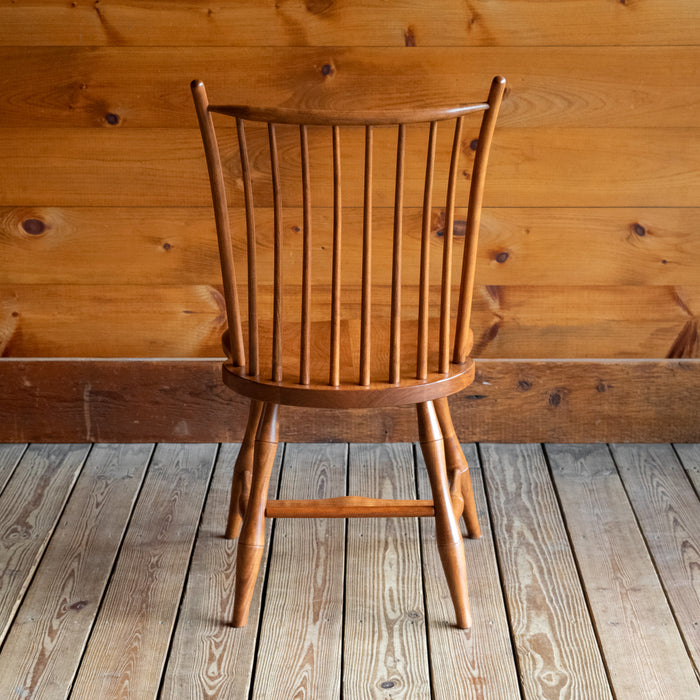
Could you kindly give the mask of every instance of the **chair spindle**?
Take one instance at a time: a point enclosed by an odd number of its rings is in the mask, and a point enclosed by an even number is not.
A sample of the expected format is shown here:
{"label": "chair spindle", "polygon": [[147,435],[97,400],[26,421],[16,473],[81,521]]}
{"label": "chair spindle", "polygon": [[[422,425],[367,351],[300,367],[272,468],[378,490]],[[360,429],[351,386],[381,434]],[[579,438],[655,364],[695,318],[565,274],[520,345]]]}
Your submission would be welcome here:
{"label": "chair spindle", "polygon": [[373,128],[370,124],[365,127],[365,142],[363,224],[362,288],[361,309],[361,333],[360,384],[367,387],[370,383],[371,373],[370,359],[371,355],[371,293],[372,235],[372,168]]}
{"label": "chair spindle", "polygon": [[404,166],[405,156],[405,124],[399,124],[398,129],[396,168],[393,241],[392,276],[391,314],[389,384],[397,384],[400,380],[401,342],[401,289],[402,267],[402,231],[403,209]]}
{"label": "chair spindle", "polygon": [[461,365],[466,361],[471,350],[470,334],[470,322],[476,264],[477,248],[486,171],[493,134],[506,84],[505,78],[497,75],[492,82],[488,98],[488,107],[481,124],[470,189],[468,214],[466,226],[466,237],[463,258],[453,361]]}
{"label": "chair spindle", "polygon": [[301,164],[302,170],[303,218],[303,254],[301,327],[300,350],[300,384],[308,385],[310,381],[310,327],[311,311],[310,307],[311,295],[311,204],[308,133],[306,125],[300,125]]}
{"label": "chair spindle", "polygon": [[282,363],[282,207],[280,187],[280,176],[276,132],[274,123],[268,123],[268,134],[270,154],[273,196],[274,222],[274,251],[273,272],[274,276],[273,291],[273,333],[272,356],[272,381],[282,381],[283,370]]}
{"label": "chair spindle", "polygon": [[429,292],[430,230],[432,207],[432,195],[436,146],[437,122],[433,121],[430,125],[428,145],[422,216],[420,273],[418,346],[417,355],[417,379],[426,379],[428,370],[428,344]]}
{"label": "chair spindle", "polygon": [[220,153],[207,98],[205,87],[201,81],[193,80],[191,85],[204,146],[211,187],[219,253],[220,257],[227,316],[229,323],[228,331],[233,365],[237,367],[245,367],[245,353],[236,276],[233,258],[230,225]]}
{"label": "chair spindle", "polygon": [[241,163],[245,202],[247,237],[248,302],[249,363],[247,369],[247,373],[252,376],[258,376],[259,370],[258,323],[257,308],[257,276],[256,253],[256,236],[254,214],[252,185],[248,152],[244,127],[242,119],[236,117],[236,123]]}
{"label": "chair spindle", "polygon": [[450,320],[452,249],[457,176],[462,133],[463,117],[458,117],[456,121],[449,174],[447,194],[445,224],[443,240],[442,276],[441,291],[439,343],[439,372],[447,374],[449,370],[450,354]]}
{"label": "chair spindle", "polygon": [[340,268],[341,252],[341,237],[342,217],[340,150],[340,130],[338,126],[332,126],[333,166],[333,245],[331,318],[331,345],[329,381],[331,386],[339,386],[340,382],[340,292],[341,272]]}

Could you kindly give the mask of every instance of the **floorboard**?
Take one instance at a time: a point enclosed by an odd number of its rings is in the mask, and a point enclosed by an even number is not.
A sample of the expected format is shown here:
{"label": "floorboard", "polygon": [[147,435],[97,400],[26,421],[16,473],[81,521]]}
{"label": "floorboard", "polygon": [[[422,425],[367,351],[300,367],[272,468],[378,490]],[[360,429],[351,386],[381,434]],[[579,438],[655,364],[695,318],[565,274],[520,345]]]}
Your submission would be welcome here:
{"label": "floorboard", "polygon": [[[443,700],[509,700],[520,697],[518,678],[496,558],[493,538],[483,484],[483,478],[475,445],[469,444],[463,446],[469,464],[482,534],[479,540],[467,539],[464,521],[459,522],[464,537],[473,628],[467,633],[455,627],[453,607],[437,549],[434,521],[430,518],[420,518],[423,561],[423,574],[426,598],[427,627],[431,652],[432,687],[434,696]],[[430,485],[420,450],[417,450],[417,477],[420,498],[430,498]]]}
{"label": "floorboard", "polygon": [[187,573],[191,550],[216,453],[216,445],[159,445],[154,455],[113,575],[74,685],[73,696],[77,698],[156,698],[183,587]]}
{"label": "floorboard", "polygon": [[[343,626],[343,591],[345,544],[345,523],[343,519],[277,519],[275,524],[274,557],[271,562],[266,592],[265,611],[261,627],[257,669],[252,697],[261,700],[269,698],[305,698],[313,688],[312,697],[339,697],[340,691]],[[286,499],[305,499],[344,496],[346,489],[347,463],[347,448],[346,444],[318,445],[290,445],[286,448],[280,497]]]}
{"label": "floorboard", "polygon": [[17,609],[38,565],[76,480],[90,450],[89,445],[31,445],[24,454],[12,477],[0,497],[0,642],[4,639]]}
{"label": "floorboard", "polygon": [[[262,596],[262,585],[257,585],[251,605],[248,625],[240,631],[227,624],[233,615],[236,543],[221,536],[228,515],[230,486],[239,445],[224,444],[221,448],[198,535],[161,695],[162,700],[185,698],[212,699],[247,698],[251,682]],[[283,449],[279,447],[270,482],[269,497],[274,497],[277,491],[280,466]],[[261,579],[266,571],[271,525],[270,520],[266,524],[266,550],[261,563]]]}
{"label": "floorboard", "polygon": [[697,673],[700,668],[700,503],[693,487],[670,445],[629,445],[612,445],[612,453],[663,586]]}
{"label": "floorboard", "polygon": [[2,444],[0,447],[0,494],[1,494],[28,446],[25,444]]}
{"label": "floorboard", "polygon": [[[167,699],[382,699],[491,700],[694,699],[700,697],[698,674],[700,610],[700,445],[465,445],[483,534],[480,540],[464,539],[474,626],[470,631],[457,629],[430,519],[280,519],[266,522],[266,547],[246,628],[231,628],[236,542],[222,538],[237,445],[20,445],[0,445],[0,699]],[[268,494],[301,499],[349,494],[389,498],[429,498],[429,484],[419,447],[408,444],[374,445],[283,445],[278,451]]]}
{"label": "floorboard", "polygon": [[[417,520],[405,518],[357,518],[348,521],[344,659],[343,676],[343,697],[360,699],[423,698],[430,696],[430,683],[421,569],[420,547]],[[352,445],[349,454],[349,495],[404,499],[416,498],[413,450],[411,444],[382,445]]]}
{"label": "floorboard", "polygon": [[605,445],[549,445],[547,450],[552,466],[552,471],[566,517],[575,554],[580,568],[603,653],[617,700],[643,698],[690,700],[698,697],[698,684],[662,588],[609,451]]}
{"label": "floorboard", "polygon": [[484,444],[482,448],[482,462],[494,527],[507,607],[509,612],[523,691],[526,699],[568,697],[594,700],[612,697],[563,521],[541,447],[537,445],[504,445]]}
{"label": "floorboard", "polygon": [[0,656],[0,697],[9,698],[13,695],[54,700],[66,697],[78,667],[127,524],[153,450],[153,445],[96,445],[91,452],[21,607],[7,640],[5,650]]}

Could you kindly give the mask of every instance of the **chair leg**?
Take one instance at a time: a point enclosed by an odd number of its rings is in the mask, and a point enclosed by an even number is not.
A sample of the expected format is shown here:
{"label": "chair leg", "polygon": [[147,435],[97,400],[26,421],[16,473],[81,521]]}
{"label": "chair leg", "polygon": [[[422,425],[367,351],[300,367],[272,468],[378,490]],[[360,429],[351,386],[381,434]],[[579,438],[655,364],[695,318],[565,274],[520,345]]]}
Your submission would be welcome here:
{"label": "chair leg", "polygon": [[255,441],[253,469],[250,496],[243,522],[238,544],[236,570],[236,582],[233,619],[233,627],[243,627],[246,623],[264,547],[265,515],[268,488],[278,440],[278,405],[269,403],[264,403]]}
{"label": "chair leg", "polygon": [[421,447],[429,475],[435,511],[436,531],[439,552],[454,606],[456,615],[457,626],[461,628],[471,628],[471,617],[469,609],[465,553],[461,534],[454,513],[449,491],[444,444],[440,426],[433,401],[417,404],[417,409]]}
{"label": "chair leg", "polygon": [[476,539],[480,538],[481,534],[468,464],[460,445],[451,417],[447,397],[443,397],[434,402],[444,441],[448,474],[450,478],[451,493],[459,490],[463,506],[462,514],[469,538]]}
{"label": "chair leg", "polygon": [[246,431],[234,468],[231,490],[231,498],[225,537],[231,540],[239,536],[249,497],[252,478],[255,438],[262,411],[263,403],[256,400],[251,400]]}

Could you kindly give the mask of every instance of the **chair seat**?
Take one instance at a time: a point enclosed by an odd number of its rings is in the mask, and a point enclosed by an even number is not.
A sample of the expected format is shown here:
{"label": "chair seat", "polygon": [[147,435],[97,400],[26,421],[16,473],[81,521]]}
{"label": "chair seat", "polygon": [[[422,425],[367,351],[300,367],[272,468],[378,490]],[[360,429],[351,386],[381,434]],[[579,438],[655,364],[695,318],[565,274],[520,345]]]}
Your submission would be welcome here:
{"label": "chair seat", "polygon": [[469,358],[464,364],[450,364],[448,373],[430,373],[424,381],[405,376],[396,385],[385,382],[377,382],[365,387],[355,384],[342,384],[336,387],[328,385],[311,384],[307,386],[288,382],[276,382],[246,375],[245,370],[228,362],[223,365],[223,381],[231,389],[242,395],[259,401],[292,406],[326,408],[364,408],[393,406],[431,401],[458,392],[473,382],[475,371],[473,359]]}

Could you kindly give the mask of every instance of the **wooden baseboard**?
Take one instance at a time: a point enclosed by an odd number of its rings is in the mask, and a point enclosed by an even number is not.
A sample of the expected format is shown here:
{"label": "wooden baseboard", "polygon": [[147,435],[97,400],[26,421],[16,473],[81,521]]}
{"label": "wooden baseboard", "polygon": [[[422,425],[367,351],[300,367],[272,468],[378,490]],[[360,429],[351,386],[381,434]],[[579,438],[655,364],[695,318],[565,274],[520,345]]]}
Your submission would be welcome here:
{"label": "wooden baseboard", "polygon": [[[475,382],[468,389],[450,399],[455,426],[463,441],[524,442],[700,442],[700,360],[528,360],[479,360]],[[229,391],[221,382],[219,360],[25,359],[0,359],[0,442],[225,442],[241,440],[246,422],[247,401]],[[280,439],[292,441],[412,441],[416,439],[415,410],[409,406],[383,410],[328,411],[283,407]]]}

